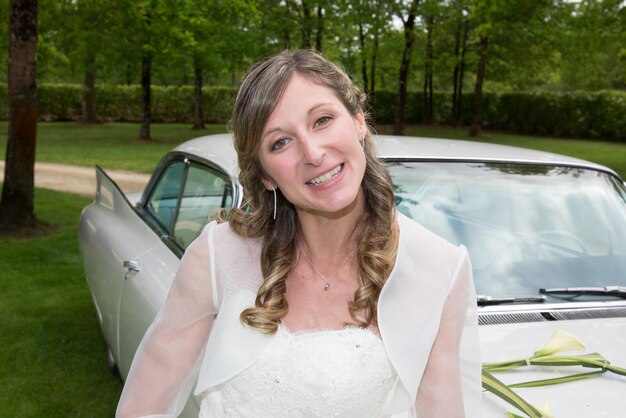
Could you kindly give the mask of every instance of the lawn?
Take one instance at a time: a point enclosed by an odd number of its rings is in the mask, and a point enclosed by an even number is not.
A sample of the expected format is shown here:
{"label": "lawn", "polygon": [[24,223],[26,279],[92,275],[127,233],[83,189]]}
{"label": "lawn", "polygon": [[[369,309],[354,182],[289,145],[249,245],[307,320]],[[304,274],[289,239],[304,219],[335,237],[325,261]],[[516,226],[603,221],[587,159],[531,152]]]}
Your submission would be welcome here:
{"label": "lawn", "polygon": [[89,203],[89,199],[38,188],[35,195],[36,212],[39,218],[57,226],[56,231],[46,237],[26,239],[0,238],[0,347],[0,416],[25,418],[112,417],[122,386],[121,382],[108,372],[105,354],[105,343],[100,333],[94,309],[83,275],[77,240],[77,221],[82,207]]}
{"label": "lawn", "polygon": [[[113,123],[92,125],[70,122],[38,123],[37,161],[65,163],[87,166],[99,165],[106,169],[124,169],[146,173],[150,173],[164,154],[183,141],[202,135],[227,132],[226,125],[207,125],[207,129],[202,131],[191,130],[189,124],[152,124],[153,141],[138,141],[139,124],[132,123]],[[553,138],[484,131],[479,141],[524,147],[559,153],[592,161],[608,166],[626,178],[626,143],[580,139]],[[467,129],[463,128],[411,126],[406,131],[407,135],[463,139],[468,140]],[[0,157],[4,156],[6,145],[7,122],[0,122]],[[390,127],[379,127],[382,133]]]}
{"label": "lawn", "polygon": [[[190,125],[178,124],[153,124],[151,130],[153,141],[138,141],[139,125],[132,123],[112,123],[91,125],[69,122],[38,123],[36,161],[92,166],[99,165],[106,169],[122,169],[150,174],[163,155],[185,140],[204,135],[226,132],[226,125],[208,125],[206,130],[199,131],[191,130]],[[8,123],[0,121],[0,159],[4,159]]]}

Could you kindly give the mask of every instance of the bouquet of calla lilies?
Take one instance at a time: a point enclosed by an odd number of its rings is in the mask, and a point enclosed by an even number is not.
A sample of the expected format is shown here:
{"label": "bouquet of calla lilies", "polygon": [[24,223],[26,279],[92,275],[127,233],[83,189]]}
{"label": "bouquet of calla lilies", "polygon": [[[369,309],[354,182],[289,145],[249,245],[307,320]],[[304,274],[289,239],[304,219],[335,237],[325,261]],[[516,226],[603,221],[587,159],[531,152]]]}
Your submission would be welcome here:
{"label": "bouquet of calla lilies", "polygon": [[[608,360],[598,353],[575,355],[562,355],[558,353],[584,350],[584,344],[574,335],[557,329],[547,343],[530,357],[522,359],[492,363],[482,363],[482,384],[483,388],[501,398],[521,411],[528,417],[535,418],[552,418],[550,411],[549,402],[540,407],[529,404],[515,392],[512,388],[546,386],[584,379],[601,375],[608,371],[621,375],[626,376],[626,369],[612,365]],[[557,378],[530,381],[506,385],[495,377],[492,372],[508,370],[527,366],[581,366],[597,370],[587,372],[568,375]],[[509,413],[505,414],[511,418],[523,418],[524,416]]]}

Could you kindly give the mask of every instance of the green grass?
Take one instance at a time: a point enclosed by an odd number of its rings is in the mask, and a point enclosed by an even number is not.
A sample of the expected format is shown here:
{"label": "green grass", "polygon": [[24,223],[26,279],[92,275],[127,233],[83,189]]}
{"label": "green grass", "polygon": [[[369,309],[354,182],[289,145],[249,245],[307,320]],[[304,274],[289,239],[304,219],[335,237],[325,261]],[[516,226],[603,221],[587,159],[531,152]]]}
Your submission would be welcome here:
{"label": "green grass", "polygon": [[[626,143],[583,139],[554,138],[514,134],[498,132],[484,131],[478,140],[482,142],[509,145],[557,153],[583,159],[604,165],[616,171],[622,178],[626,180]],[[446,138],[469,140],[475,140],[468,135],[468,129],[462,128],[414,126],[406,130],[406,135]]]}
{"label": "green grass", "polygon": [[81,210],[90,200],[68,194],[37,188],[35,198],[37,217],[58,226],[54,233],[44,237],[24,239],[0,238],[0,379],[0,417],[112,417],[122,388],[121,382],[107,371],[105,344],[100,332],[87,286],[83,275],[77,240],[77,220]]}
{"label": "green grass", "polygon": [[[38,123],[36,161],[91,166],[99,165],[106,169],[122,169],[146,173],[151,173],[161,158],[170,150],[185,140],[204,135],[227,132],[225,125],[208,125],[206,130],[199,131],[191,130],[189,124],[153,124],[151,128],[152,141],[138,141],[139,125],[134,123],[112,123],[92,125],[71,122],[61,123]],[[0,121],[0,159],[4,158],[6,146],[8,123]]]}
{"label": "green grass", "polygon": [[[225,125],[207,125],[207,129],[202,131],[192,131],[189,124],[152,124],[153,141],[146,142],[137,140],[140,125],[133,123],[112,123],[92,125],[70,122],[38,123],[37,161],[64,163],[86,166],[99,165],[106,169],[123,169],[146,173],[150,173],[164,154],[183,141],[199,136],[214,133],[222,133],[227,131]],[[579,139],[553,138],[484,131],[479,141],[517,146],[559,153],[584,159],[608,166],[626,178],[626,143]],[[410,126],[406,131],[406,135],[462,139],[470,139],[465,128]],[[0,157],[4,156],[6,145],[7,122],[0,122]]]}

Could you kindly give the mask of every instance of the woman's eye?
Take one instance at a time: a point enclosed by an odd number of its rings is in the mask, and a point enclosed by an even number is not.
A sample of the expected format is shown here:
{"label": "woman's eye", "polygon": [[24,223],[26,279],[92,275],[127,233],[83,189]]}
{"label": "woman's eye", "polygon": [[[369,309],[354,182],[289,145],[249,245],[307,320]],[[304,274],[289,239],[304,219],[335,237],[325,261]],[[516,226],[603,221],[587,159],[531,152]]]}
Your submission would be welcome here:
{"label": "woman's eye", "polygon": [[272,143],[271,151],[282,149],[285,145],[286,146],[288,142],[288,138],[280,138]]}
{"label": "woman's eye", "polygon": [[314,125],[315,127],[319,127],[324,125],[328,123],[332,118],[333,117],[327,116],[322,116],[315,121]]}

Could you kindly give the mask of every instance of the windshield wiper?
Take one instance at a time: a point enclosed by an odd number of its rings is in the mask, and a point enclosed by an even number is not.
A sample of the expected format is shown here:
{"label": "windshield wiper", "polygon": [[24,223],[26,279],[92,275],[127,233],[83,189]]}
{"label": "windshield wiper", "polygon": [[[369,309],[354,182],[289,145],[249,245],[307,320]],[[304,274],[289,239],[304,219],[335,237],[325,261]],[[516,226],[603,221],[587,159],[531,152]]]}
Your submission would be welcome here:
{"label": "windshield wiper", "polygon": [[540,294],[557,295],[567,295],[578,296],[582,295],[605,296],[612,296],[626,298],[626,287],[622,286],[605,286],[603,287],[581,287],[559,288],[549,288],[547,289],[543,288],[539,289]]}
{"label": "windshield wiper", "polygon": [[547,297],[545,295],[537,296],[520,296],[502,297],[498,297],[483,295],[477,295],[477,302],[478,306],[496,305],[503,304],[528,303],[540,303],[546,301]]}

